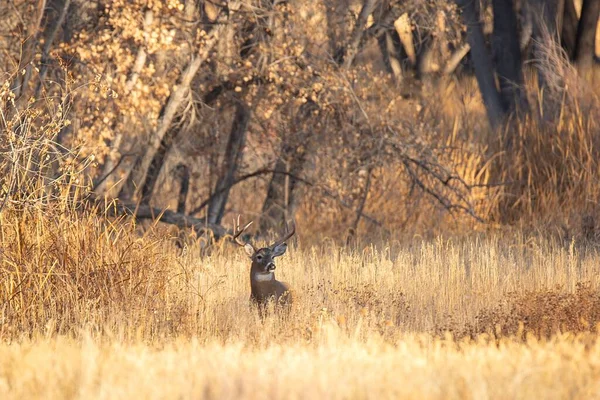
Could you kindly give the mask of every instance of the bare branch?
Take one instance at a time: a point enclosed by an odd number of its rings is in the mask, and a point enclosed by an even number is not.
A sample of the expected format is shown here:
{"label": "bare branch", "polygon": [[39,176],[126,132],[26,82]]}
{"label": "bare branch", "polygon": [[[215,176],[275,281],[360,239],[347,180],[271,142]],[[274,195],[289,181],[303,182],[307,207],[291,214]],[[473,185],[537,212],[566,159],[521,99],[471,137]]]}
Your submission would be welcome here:
{"label": "bare branch", "polygon": [[[265,168],[241,176],[237,178],[232,182],[231,186],[233,186],[248,179],[263,175],[272,174],[284,174],[310,187],[316,188],[322,191],[324,195],[336,201],[345,208],[353,209],[352,205],[345,201],[338,195],[334,193],[330,190],[318,184],[286,171],[281,171]],[[216,191],[212,196],[205,200],[197,207],[189,213],[193,215],[201,211],[209,204],[213,196],[218,194]],[[383,227],[382,223],[373,217],[361,211],[361,216],[378,227]]]}

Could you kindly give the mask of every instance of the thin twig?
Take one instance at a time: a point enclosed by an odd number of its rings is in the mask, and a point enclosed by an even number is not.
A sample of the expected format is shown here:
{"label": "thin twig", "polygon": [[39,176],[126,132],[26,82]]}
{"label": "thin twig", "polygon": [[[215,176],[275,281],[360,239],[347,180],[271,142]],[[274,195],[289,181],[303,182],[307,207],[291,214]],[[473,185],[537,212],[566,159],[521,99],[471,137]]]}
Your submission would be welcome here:
{"label": "thin twig", "polygon": [[116,165],[94,184],[92,191],[94,191],[119,167],[126,157],[134,156],[138,154],[136,153],[125,153],[127,154],[123,154],[119,160]]}
{"label": "thin twig", "polygon": [[[244,175],[237,178],[232,182],[231,186],[233,186],[248,179],[259,176],[269,174],[281,174],[286,175],[293,179],[310,187],[313,187],[321,190],[323,194],[335,200],[344,207],[349,209],[353,209],[353,207],[345,201],[338,195],[332,192],[332,191],[317,184],[301,177],[286,171],[281,171],[265,168]],[[219,192],[214,192],[209,198],[205,200],[197,207],[190,212],[191,215],[196,214],[206,207],[212,200],[214,196],[218,196]],[[380,221],[369,215],[362,212],[361,215],[367,220],[377,226],[382,227],[383,225]],[[226,191],[226,188],[221,189]]]}

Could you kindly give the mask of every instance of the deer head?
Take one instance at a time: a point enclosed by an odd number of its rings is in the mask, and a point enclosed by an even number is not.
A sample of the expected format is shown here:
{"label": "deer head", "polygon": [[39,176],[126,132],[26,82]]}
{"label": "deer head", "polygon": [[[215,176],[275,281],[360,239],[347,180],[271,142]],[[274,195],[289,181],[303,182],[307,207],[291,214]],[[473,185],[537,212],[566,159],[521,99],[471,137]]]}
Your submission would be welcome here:
{"label": "deer head", "polygon": [[244,248],[244,249],[252,261],[253,268],[255,268],[256,272],[269,273],[275,270],[276,266],[273,258],[281,256],[287,251],[287,245],[285,242],[295,234],[295,224],[292,223],[291,231],[288,228],[288,232],[268,247],[260,248],[257,249],[254,245],[249,242],[245,243],[239,239],[240,235],[250,226],[252,225],[253,221],[251,221],[235,233],[233,237],[235,243]]}

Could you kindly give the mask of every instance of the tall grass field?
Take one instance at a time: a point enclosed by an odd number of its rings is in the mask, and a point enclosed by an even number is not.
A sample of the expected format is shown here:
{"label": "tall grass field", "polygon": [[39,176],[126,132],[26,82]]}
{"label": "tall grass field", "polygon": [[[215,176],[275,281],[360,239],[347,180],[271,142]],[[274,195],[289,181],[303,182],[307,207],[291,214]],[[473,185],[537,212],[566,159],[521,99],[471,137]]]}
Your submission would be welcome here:
{"label": "tall grass field", "polygon": [[276,276],[290,284],[296,297],[290,315],[272,314],[263,321],[249,304],[249,260],[242,249],[226,241],[204,253],[191,243],[178,248],[167,230],[151,225],[141,236],[135,226],[122,219],[109,224],[87,211],[69,213],[6,209],[0,215],[2,277],[0,335],[0,395],[1,399],[250,398],[408,398],[423,399],[594,398],[600,395],[600,344],[597,333],[600,311],[598,267],[600,256],[593,246],[549,240],[520,233],[409,240],[342,247],[332,241],[312,243],[300,234],[277,264]]}

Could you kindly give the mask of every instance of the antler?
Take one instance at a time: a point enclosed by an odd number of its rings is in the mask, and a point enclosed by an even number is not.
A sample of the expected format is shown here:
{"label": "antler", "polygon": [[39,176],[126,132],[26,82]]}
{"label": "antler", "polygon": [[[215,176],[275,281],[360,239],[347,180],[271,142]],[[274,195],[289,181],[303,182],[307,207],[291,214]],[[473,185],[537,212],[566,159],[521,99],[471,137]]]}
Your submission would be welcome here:
{"label": "antler", "polygon": [[252,225],[253,221],[251,221],[247,224],[244,227],[235,233],[237,229],[238,230],[239,226],[239,215],[238,218],[237,225],[235,219],[234,220],[234,234],[232,238],[233,241],[240,246],[243,247],[247,244],[251,245],[253,249],[255,249],[253,245],[250,243],[245,243],[240,240],[239,241],[239,236],[251,225]]}
{"label": "antler", "polygon": [[[275,242],[269,247],[273,248],[285,242],[295,234],[295,224],[293,220],[292,223],[292,227],[291,231],[287,232],[287,234],[282,237]],[[287,221],[286,223],[286,231],[288,230]]]}

